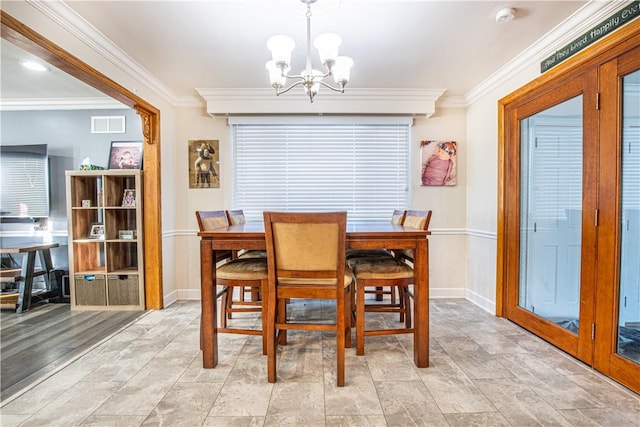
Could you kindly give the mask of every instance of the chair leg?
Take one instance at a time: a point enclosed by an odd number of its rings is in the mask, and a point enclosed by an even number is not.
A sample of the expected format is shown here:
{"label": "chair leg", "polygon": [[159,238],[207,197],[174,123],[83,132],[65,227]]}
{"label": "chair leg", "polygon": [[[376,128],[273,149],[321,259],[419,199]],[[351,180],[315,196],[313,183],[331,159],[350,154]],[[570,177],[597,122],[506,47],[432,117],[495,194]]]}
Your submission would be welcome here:
{"label": "chair leg", "polygon": [[344,331],[345,339],[345,348],[352,348],[351,330],[352,324],[352,314],[353,310],[352,306],[353,302],[353,285],[350,285],[345,292],[345,298],[344,311],[343,313],[345,321],[345,327]]}
{"label": "chair leg", "polygon": [[[227,319],[232,319],[232,311],[231,311],[233,304],[233,300],[235,288],[234,286],[229,286],[227,296],[225,308]],[[240,287],[241,292],[240,292],[242,295],[242,291],[244,287]],[[225,324],[226,326],[226,321]]]}
{"label": "chair leg", "polygon": [[275,296],[269,295],[267,309],[266,307],[267,317],[266,328],[263,332],[263,336],[266,336],[267,358],[267,374],[269,383],[275,383],[277,378],[276,367],[277,344],[276,341],[276,317],[277,305]]}
{"label": "chair leg", "polygon": [[343,293],[342,297],[338,299],[336,310],[336,328],[337,350],[337,387],[343,387],[345,383],[345,344],[346,338],[345,334],[346,330],[346,325],[348,321],[346,317],[346,307],[345,294]]}
{"label": "chair leg", "polygon": [[263,355],[268,355],[268,345],[266,335],[268,329],[267,308],[267,304],[268,282],[264,279],[261,284],[260,292],[263,298],[262,300],[261,313],[262,335],[262,339]]}
{"label": "chair leg", "polygon": [[220,313],[220,328],[227,328],[227,317],[226,319],[227,311],[227,301],[230,300],[230,294],[233,290],[233,287],[225,287],[221,298]]}
{"label": "chair leg", "polygon": [[392,294],[395,298],[396,289],[397,289],[399,302],[400,311],[399,320],[401,322],[405,322],[405,315],[407,308],[406,308],[404,287],[402,286],[397,286],[392,288]]}
{"label": "chair leg", "polygon": [[[278,299],[276,303],[277,307],[276,313],[277,315],[276,319],[277,323],[286,323],[286,318],[287,314],[286,311],[287,307],[288,299]],[[282,345],[287,345],[287,329],[283,329],[278,331],[278,340],[277,344]]]}
{"label": "chair leg", "polygon": [[356,286],[356,355],[364,355],[364,336],[365,314],[365,305],[364,298],[365,294],[364,289],[365,288],[364,284],[358,283]]}
{"label": "chair leg", "polygon": [[404,305],[406,315],[405,324],[406,328],[411,328],[412,326],[411,302],[410,298],[410,294],[408,288],[408,286],[401,286],[403,295]]}

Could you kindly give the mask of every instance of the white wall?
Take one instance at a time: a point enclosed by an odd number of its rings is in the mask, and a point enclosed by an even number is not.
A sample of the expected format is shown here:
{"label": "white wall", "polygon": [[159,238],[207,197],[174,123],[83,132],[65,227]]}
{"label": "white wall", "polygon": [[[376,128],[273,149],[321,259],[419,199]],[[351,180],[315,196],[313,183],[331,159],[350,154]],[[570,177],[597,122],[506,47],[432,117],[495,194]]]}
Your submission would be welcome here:
{"label": "white wall", "polygon": [[[411,168],[412,200],[412,207],[416,209],[431,209],[433,213],[430,224],[432,235],[429,239],[430,271],[430,297],[464,297],[467,279],[466,274],[467,255],[465,230],[466,226],[466,206],[468,146],[466,132],[466,114],[463,108],[454,109],[440,108],[429,118],[416,118],[412,132],[413,143],[411,152],[412,160]],[[420,187],[420,173],[421,169],[419,148],[421,140],[452,140],[457,142],[457,186],[429,187]]]}
{"label": "white wall", "polygon": [[474,159],[467,164],[467,189],[466,212],[468,239],[468,262],[467,267],[466,298],[490,312],[495,314],[496,280],[497,227],[498,149],[498,101],[502,98],[539,75],[539,62],[534,62],[520,73],[501,81],[499,85],[469,106],[466,111],[466,120],[468,143],[467,159]]}
{"label": "white wall", "polygon": [[[434,213],[431,222],[434,235],[430,240],[430,276],[432,297],[463,297],[466,284],[466,238],[465,234],[466,172],[466,130],[464,109],[442,109],[429,119],[416,118],[412,130],[411,168],[412,206],[416,209],[432,209]],[[171,183],[171,192],[176,196],[176,203],[173,209],[176,215],[176,229],[170,233],[173,241],[176,270],[175,293],[164,292],[167,300],[200,298],[199,242],[194,211],[200,210],[230,209],[232,172],[231,167],[231,131],[224,117],[210,118],[199,108],[182,108],[177,110],[177,122],[176,143],[174,147],[174,159],[175,174]],[[420,154],[419,149],[421,140],[455,140],[458,144],[458,184],[454,187],[420,187]],[[220,140],[220,168],[221,182],[220,189],[188,189],[188,140],[207,139]]]}

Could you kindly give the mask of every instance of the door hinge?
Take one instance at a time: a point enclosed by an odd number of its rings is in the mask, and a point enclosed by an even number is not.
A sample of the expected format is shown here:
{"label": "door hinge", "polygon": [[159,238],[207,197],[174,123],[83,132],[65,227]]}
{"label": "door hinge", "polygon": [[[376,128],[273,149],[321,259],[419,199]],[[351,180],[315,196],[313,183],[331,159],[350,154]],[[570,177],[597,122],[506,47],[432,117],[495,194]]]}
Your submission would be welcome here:
{"label": "door hinge", "polygon": [[600,93],[598,93],[600,92],[596,93],[596,110],[599,110],[600,108]]}
{"label": "door hinge", "polygon": [[592,323],[591,328],[591,339],[594,340],[595,340],[595,327],[596,329],[595,323]]}
{"label": "door hinge", "polygon": [[598,227],[599,223],[599,209],[595,209],[594,219],[595,227]]}

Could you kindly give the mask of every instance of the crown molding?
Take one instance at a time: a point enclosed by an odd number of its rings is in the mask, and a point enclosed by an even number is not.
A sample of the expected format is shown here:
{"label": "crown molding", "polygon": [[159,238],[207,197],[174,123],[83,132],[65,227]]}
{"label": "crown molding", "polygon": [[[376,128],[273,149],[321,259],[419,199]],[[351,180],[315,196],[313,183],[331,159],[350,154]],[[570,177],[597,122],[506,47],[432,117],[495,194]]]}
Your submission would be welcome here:
{"label": "crown molding", "polygon": [[311,104],[307,95],[302,91],[276,96],[273,90],[264,88],[246,89],[237,88],[231,89],[196,88],[196,90],[206,103],[206,110],[210,115],[243,114],[369,114],[404,115],[418,115],[428,117],[434,114],[436,102],[444,93],[446,89],[348,89],[343,93],[323,92]]}
{"label": "crown molding", "polygon": [[94,109],[98,110],[105,109],[129,109],[129,107],[109,97],[102,97],[88,98],[24,98],[4,99],[0,100],[0,111],[20,111],[51,110],[83,110]]}
{"label": "crown molding", "polygon": [[[180,99],[162,82],[158,78],[143,67],[94,27],[79,15],[64,2],[56,0],[47,1],[27,0],[29,4],[63,28],[98,54],[137,82],[142,82],[166,101],[174,106],[181,103]],[[198,100],[194,96],[192,100]]]}
{"label": "crown molding", "polygon": [[513,76],[523,71],[532,65],[537,64],[560,48],[590,29],[597,24],[619,10],[625,5],[631,4],[630,0],[622,2],[616,1],[604,1],[592,0],[563,21],[528,48],[522,52],[470,91],[465,96],[465,103],[467,107],[498,87]]}
{"label": "crown molding", "polygon": [[[466,108],[511,78],[549,55],[632,1],[608,1],[592,0],[462,97],[458,96],[446,97],[443,89],[347,89],[344,94],[323,92],[312,104],[304,94],[286,94],[276,99],[272,89],[195,89],[205,102],[208,114],[323,114],[329,112],[337,114],[405,114],[430,116],[434,114],[436,103],[441,108]],[[59,0],[46,1],[26,0],[27,2],[137,82],[143,82],[151,90],[174,107],[202,107],[202,101],[196,96],[177,96],[159,79],[139,64],[79,15],[64,2]],[[81,104],[90,105],[90,101]]]}

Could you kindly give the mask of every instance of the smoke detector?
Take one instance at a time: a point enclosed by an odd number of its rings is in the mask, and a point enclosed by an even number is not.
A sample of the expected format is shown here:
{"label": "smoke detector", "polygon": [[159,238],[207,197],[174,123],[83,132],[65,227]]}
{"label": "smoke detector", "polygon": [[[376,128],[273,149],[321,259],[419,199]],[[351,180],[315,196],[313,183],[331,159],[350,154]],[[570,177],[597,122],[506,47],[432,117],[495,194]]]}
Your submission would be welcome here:
{"label": "smoke detector", "polygon": [[512,8],[503,8],[496,13],[496,17],[495,18],[497,23],[503,23],[508,22],[514,19],[516,15],[516,10]]}

